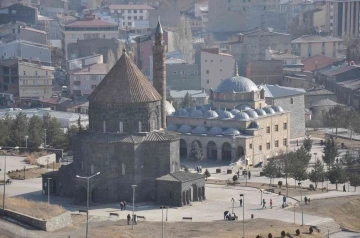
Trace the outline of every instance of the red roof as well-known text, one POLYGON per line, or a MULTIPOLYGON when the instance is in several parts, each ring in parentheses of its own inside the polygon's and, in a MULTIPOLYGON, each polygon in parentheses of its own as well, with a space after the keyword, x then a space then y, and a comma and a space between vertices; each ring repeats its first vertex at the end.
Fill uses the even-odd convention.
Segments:
POLYGON ((113 23, 112 23, 98 19, 94 19, 92 20, 79 20, 66 24, 65 27, 115 27, 118 25, 113 23))
POLYGON ((340 61, 337 59, 322 55, 316 55, 311 57, 310 57, 303 60, 302 61, 304 68, 305 71, 315 71, 317 67, 317 69, 320 69, 333 64, 334 63, 340 61), (317 66, 316 65, 317 63, 317 66))

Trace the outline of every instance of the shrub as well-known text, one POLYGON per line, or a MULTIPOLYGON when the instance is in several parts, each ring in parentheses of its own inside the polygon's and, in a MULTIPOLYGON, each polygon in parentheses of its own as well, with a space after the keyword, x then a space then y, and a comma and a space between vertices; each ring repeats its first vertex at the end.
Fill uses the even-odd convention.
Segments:
POLYGON ((310 184, 309 186, 310 190, 315 191, 315 188, 313 184, 310 184))
POLYGON ((283 184, 282 181, 278 181, 278 186, 281 188, 283 184))
POLYGON ((312 234, 313 232, 313 228, 311 226, 309 229, 309 233, 312 234))
POLYGON ((296 231, 296 235, 299 236, 300 234, 300 230, 298 228, 296 231))
POLYGON ((282 238, 285 237, 286 234, 284 230, 283 232, 282 230, 281 235, 282 238))
POLYGON ((268 238, 272 238, 273 237, 271 233, 269 233, 268 236, 268 238))
POLYGON ((37 152, 29 153, 25 154, 26 158, 24 160, 25 163, 32 165, 37 165, 37 163, 36 159, 38 159, 38 158, 46 155, 49 154, 44 151, 40 151, 42 152, 37 152))
POLYGON ((237 175, 234 175, 233 177, 233 181, 236 182, 238 179, 237 175))

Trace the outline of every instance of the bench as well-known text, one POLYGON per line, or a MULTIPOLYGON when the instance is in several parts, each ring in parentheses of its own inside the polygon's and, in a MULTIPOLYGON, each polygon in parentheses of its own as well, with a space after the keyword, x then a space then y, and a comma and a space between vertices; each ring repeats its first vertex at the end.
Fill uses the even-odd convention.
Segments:
POLYGON ((145 222, 146 220, 145 216, 137 216, 137 219, 143 219, 145 222))
POLYGON ((87 213, 87 210, 79 210, 79 213, 87 213))
POLYGON ((192 217, 182 217, 182 221, 187 220, 191 220, 192 222, 192 217))
POLYGON ((117 213, 109 213, 109 217, 114 216, 119 217, 119 214, 117 213))

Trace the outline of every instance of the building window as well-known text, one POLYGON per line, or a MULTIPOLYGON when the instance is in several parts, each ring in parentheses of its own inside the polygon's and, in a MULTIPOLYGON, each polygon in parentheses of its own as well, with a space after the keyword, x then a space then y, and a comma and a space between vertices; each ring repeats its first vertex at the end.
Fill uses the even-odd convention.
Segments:
POLYGON ((279 126, 277 125, 275 125, 275 131, 279 131, 279 126))
POLYGON ((204 61, 207 62, 207 60, 204 61))
POLYGON ((209 70, 206 70, 206 74, 209 74, 209 70))
POLYGON ((222 72, 222 69, 219 70, 222 72))
POLYGON ((137 10, 133 10, 133 13, 137 13, 137 10))
POLYGON ((103 133, 106 133, 106 123, 107 122, 103 121, 103 133))
POLYGON ((94 174, 94 165, 91 165, 91 174, 94 174))
POLYGON ((267 142, 266 146, 268 151, 269 149, 270 151, 270 142, 267 142))
POLYGON ((266 133, 270 133, 270 126, 269 126, 267 127, 266 128, 266 133))
POLYGON ((91 85, 91 89, 95 89, 97 85, 91 85))
POLYGON ((205 80, 207 81, 207 84, 209 84, 209 80, 205 80))
POLYGON ((287 123, 285 123, 287 122, 283 123, 283 129, 286 130, 287 130, 287 123))
POLYGON ((131 16, 128 16, 128 20, 131 20, 131 16))
POLYGON ((173 71, 173 75, 176 75, 178 73, 175 71, 173 71))
POLYGON ((262 145, 259 145, 259 151, 262 151, 262 145))
POLYGON ((254 148, 253 147, 252 143, 250 143, 249 146, 250 149, 254 148))
POLYGON ((143 10, 139 10, 139 13, 143 13, 143 10))
POLYGON ((138 123, 138 131, 141 132, 142 132, 142 123, 140 120, 138 123))
POLYGON ((198 71, 194 71, 194 75, 198 75, 198 71))
POLYGON ((277 139, 275 142, 275 147, 279 147, 279 141, 277 139))
POLYGON ((140 16, 139 19, 142 20, 143 20, 143 16, 140 16))
POLYGON ((35 71, 35 76, 38 76, 38 71, 35 71))
POLYGON ((119 132, 122 133, 123 133, 123 123, 121 120, 119 123, 119 132))
POLYGON ((46 71, 46 76, 48 76, 48 71, 46 71))
POLYGON ((123 162, 121 166, 122 168, 122 175, 126 176, 125 175, 125 171, 126 172, 125 168, 125 164, 123 162))
POLYGON ((26 71, 23 71, 23 75, 26 75, 26 71))
POLYGON ((81 161, 81 170, 85 169, 84 168, 84 163, 85 162, 81 161))
POLYGON ((290 104, 294 104, 294 99, 292 98, 290 98, 290 104))
POLYGON ((134 16, 134 20, 137 20, 137 16, 134 16))
POLYGON ((284 138, 283 141, 283 145, 286 146, 287 146, 287 138, 284 138))

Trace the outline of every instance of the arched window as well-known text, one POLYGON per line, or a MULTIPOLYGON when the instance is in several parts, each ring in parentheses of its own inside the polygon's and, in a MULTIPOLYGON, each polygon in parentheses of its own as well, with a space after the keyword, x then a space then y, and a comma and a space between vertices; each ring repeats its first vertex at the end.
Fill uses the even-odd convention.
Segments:
POLYGON ((123 133, 123 123, 121 120, 119 123, 119 132, 122 133, 123 133))
POLYGON ((91 165, 91 174, 94 174, 94 165, 91 165))
POLYGON ((142 132, 142 123, 140 120, 138 123, 138 131, 141 132, 142 132))
POLYGON ((103 133, 106 133, 106 121, 103 121, 103 133))
POLYGON ((125 171, 126 173, 125 169, 125 165, 126 164, 122 163, 122 175, 125 175, 125 171))

